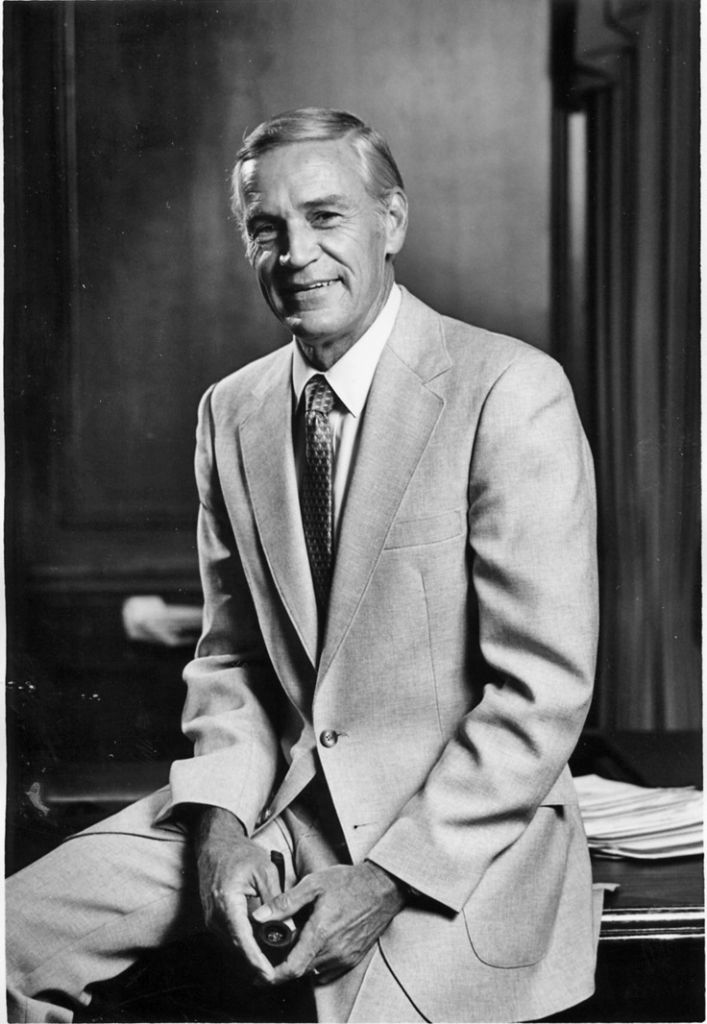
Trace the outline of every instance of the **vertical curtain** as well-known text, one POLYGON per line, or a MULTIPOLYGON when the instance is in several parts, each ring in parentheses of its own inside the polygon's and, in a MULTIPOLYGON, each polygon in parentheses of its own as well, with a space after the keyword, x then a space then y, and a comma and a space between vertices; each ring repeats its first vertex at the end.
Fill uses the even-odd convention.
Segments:
MULTIPOLYGON (((602 613, 599 665, 593 723, 605 728, 698 728, 701 722, 699 515, 699 142, 697 128, 699 69, 699 10, 696 0, 654 0, 606 3, 583 0, 562 7, 563 30, 554 42, 565 49, 564 60, 556 63, 556 107, 567 116, 577 111, 585 117, 586 164, 582 169, 586 207, 582 225, 586 258, 578 329, 576 304, 571 310, 566 294, 558 296, 557 352, 575 381, 597 464, 602 613)), ((560 234, 572 231, 571 189, 567 182, 561 187, 560 234)), ((572 284, 572 273, 559 271, 555 285, 572 284)))

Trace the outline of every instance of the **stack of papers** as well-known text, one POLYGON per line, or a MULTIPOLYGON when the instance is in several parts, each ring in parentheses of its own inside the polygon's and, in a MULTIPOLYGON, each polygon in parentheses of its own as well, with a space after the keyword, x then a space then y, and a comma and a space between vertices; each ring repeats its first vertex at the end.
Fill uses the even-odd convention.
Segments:
POLYGON ((583 822, 591 850, 603 856, 618 858, 623 857, 649 860, 703 854, 703 794, 693 787, 667 788, 649 788, 602 778, 596 775, 585 775, 575 779, 583 822))

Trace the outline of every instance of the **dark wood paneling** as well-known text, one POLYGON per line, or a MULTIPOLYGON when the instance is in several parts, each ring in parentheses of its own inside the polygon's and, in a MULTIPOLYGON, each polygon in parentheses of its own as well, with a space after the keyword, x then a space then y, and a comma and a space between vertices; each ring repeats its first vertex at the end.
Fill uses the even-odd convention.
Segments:
POLYGON ((249 271, 241 259, 234 273, 239 243, 228 213, 225 173, 226 157, 204 174, 213 147, 214 109, 222 109, 222 69, 215 57, 221 36, 255 32, 238 5, 155 3, 76 5, 73 28, 67 27, 68 80, 73 87, 68 136, 75 173, 70 193, 75 258, 73 289, 74 323, 70 354, 70 422, 69 473, 63 473, 62 509, 73 524, 192 524, 194 504, 191 470, 194 409, 207 384, 276 344, 279 330, 274 322, 255 332, 255 340, 238 347, 233 336, 236 330, 247 336, 255 295, 238 302, 239 279, 249 271), (214 274, 222 291, 215 290, 214 274))

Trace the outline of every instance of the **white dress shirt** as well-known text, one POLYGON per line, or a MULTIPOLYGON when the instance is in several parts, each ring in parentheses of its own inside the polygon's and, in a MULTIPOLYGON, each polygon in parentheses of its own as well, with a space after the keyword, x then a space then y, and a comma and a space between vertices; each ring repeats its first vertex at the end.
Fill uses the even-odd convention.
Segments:
POLYGON ((305 386, 311 377, 321 374, 326 378, 335 396, 335 402, 329 417, 333 438, 333 479, 334 539, 336 543, 341 515, 344 504, 359 441, 362 416, 374 374, 382 351, 391 333, 401 303, 401 292, 395 283, 383 308, 374 322, 356 343, 326 373, 316 369, 307 361, 294 338, 292 344, 293 352, 292 371, 295 417, 294 439, 298 483, 301 487, 304 462, 304 416, 300 404, 305 386))

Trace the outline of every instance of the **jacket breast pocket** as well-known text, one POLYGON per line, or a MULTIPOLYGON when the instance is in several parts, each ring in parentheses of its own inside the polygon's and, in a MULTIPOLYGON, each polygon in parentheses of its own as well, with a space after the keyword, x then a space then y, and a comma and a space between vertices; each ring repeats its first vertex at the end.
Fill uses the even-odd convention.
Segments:
POLYGON ((481 961, 491 966, 508 968, 526 966, 537 963, 548 950, 562 892, 569 848, 570 828, 563 805, 541 805, 524 832, 490 867, 464 909, 468 935, 475 953, 481 961))
POLYGON ((464 534, 466 527, 465 514, 460 508, 433 515, 414 519, 405 519, 394 522, 386 539, 385 548, 392 549, 433 544, 452 539, 464 534))

